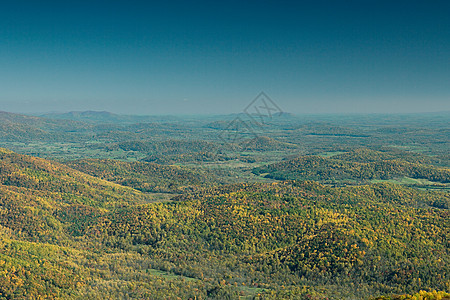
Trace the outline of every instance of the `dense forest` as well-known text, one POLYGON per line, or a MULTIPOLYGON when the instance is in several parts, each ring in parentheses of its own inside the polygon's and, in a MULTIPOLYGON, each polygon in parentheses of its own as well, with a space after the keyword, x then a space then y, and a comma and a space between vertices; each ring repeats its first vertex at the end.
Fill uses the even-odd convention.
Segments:
POLYGON ((144 192, 167 192, 165 193, 181 192, 186 189, 193 188, 197 186, 211 185, 218 182, 213 175, 177 166, 168 166, 145 162, 126 162, 111 160, 99 160, 89 159, 83 160, 71 161, 67 163, 68 166, 94 176, 126 186, 129 186, 144 192))
POLYGON ((424 128, 415 135, 408 128, 400 130, 407 119, 364 119, 373 127, 361 128, 359 119, 341 118, 339 126, 321 121, 284 119, 267 126, 264 135, 246 140, 246 147, 218 140, 214 134, 227 120, 188 120, 133 117, 90 112, 85 114, 50 115, 45 118, 2 113, 0 118, 4 131, 1 145, 16 151, 0 148, 0 299, 381 299, 450 299, 450 196, 449 192, 448 135, 439 122, 415 121, 424 128), (403 137, 402 147, 391 145, 400 131, 403 137), (431 138, 421 136, 428 130, 437 133, 431 138), (188 132, 192 133, 192 139, 181 138, 188 132), (62 124, 65 117, 74 123, 62 124), (372 138, 370 145, 362 140, 372 138), (25 143, 23 136, 32 140, 25 143))
POLYGON ((417 162, 421 160, 406 161, 400 158, 382 152, 360 149, 359 149, 328 158, 317 156, 301 156, 297 158, 254 169, 255 174, 266 174, 267 177, 284 180, 288 179, 303 180, 315 180, 332 182, 338 180, 355 180, 360 181, 378 179, 382 179, 386 180, 401 176, 405 176, 413 178, 420 178, 439 183, 450 183, 450 168, 429 165, 417 162))

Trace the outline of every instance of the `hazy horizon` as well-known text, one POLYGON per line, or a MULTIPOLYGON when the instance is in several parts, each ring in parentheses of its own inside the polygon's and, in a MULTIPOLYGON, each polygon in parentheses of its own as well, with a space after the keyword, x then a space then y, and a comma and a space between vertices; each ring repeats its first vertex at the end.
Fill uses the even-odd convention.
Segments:
MULTIPOLYGON (((22 115, 42 117, 53 115, 61 115, 73 113, 108 113, 119 116, 144 117, 165 117, 163 116, 172 117, 215 117, 241 115, 239 114, 246 115, 243 111, 239 112, 223 113, 159 113, 152 114, 144 113, 123 113, 119 111, 115 112, 106 110, 91 110, 86 110, 55 111, 33 111, 29 112, 11 111, 0 110, 0 112, 10 113, 22 115)), ((312 112, 298 113, 294 113, 283 111, 280 113, 291 115, 295 117, 308 116, 326 116, 328 115, 333 116, 370 115, 429 115, 450 114, 450 110, 445 110, 441 111, 433 111, 411 112, 320 112, 316 113, 312 112)))
POLYGON ((450 3, 445 1, 350 1, 343 3, 332 1, 277 2, 273 1, 245 2, 191 2, 173 1, 157 3, 94 0, 71 2, 45 1, 16 1, 3 4, 0 13, 0 81, 0 110, 18 113, 33 113, 81 111, 108 111, 119 114, 150 115, 222 115, 241 112, 263 90, 285 112, 296 114, 397 113, 450 112, 450 3))

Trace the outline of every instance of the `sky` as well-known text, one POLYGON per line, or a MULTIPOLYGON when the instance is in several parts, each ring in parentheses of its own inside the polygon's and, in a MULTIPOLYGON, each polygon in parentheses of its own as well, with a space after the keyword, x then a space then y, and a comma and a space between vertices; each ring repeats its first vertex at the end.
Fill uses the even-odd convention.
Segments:
POLYGON ((226 114, 240 112, 263 90, 283 111, 296 114, 309 113, 397 113, 450 111, 450 1, 394 1, 370 0, 348 1, 242 1, 97 1, 38 1, 0 0, 0 110, 27 113, 103 110, 125 114, 226 114))

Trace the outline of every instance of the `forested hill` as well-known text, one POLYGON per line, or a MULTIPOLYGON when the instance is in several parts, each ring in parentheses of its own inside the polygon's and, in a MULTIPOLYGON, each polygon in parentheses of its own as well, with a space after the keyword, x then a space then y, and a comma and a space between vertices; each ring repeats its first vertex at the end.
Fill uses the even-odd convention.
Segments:
POLYGON ((142 193, 134 189, 115 184, 86 174, 68 167, 62 164, 43 159, 15 153, 6 149, 0 148, 0 183, 2 186, 2 190, 6 190, 28 194, 32 196, 37 194, 42 195, 48 194, 48 199, 53 202, 60 201, 60 204, 71 204, 76 203, 89 205, 97 207, 107 207, 122 206, 128 203, 142 203, 147 201, 149 197, 142 193))
POLYGON ((404 176, 414 178, 426 179, 433 182, 444 183, 450 183, 450 168, 427 164, 430 161, 423 157, 422 160, 414 160, 409 157, 405 160, 396 156, 387 153, 369 150, 355 150, 347 153, 330 157, 323 157, 314 155, 302 156, 289 160, 257 168, 252 171, 256 174, 263 175, 271 178, 283 180, 289 179, 294 180, 315 180, 329 182, 344 180, 363 181, 378 179, 386 180, 404 176))
POLYGON ((216 184, 218 180, 211 174, 182 167, 161 165, 153 163, 143 162, 125 162, 113 160, 87 159, 66 162, 66 164, 71 167, 97 177, 126 186, 129 186, 144 192, 181 192, 192 187, 216 184))
POLYGON ((260 136, 245 142, 245 143, 242 147, 247 150, 266 151, 272 151, 284 149, 299 149, 298 145, 293 144, 284 142, 281 142, 269 137, 261 136, 260 136))
MULTIPOLYGON (((38 296, 57 299, 153 298, 212 299, 365 299, 391 293, 415 293, 423 289, 445 290, 450 280, 449 241, 449 193, 427 192, 386 183, 361 186, 334 188, 310 181, 291 181, 260 184, 206 185, 177 197, 175 202, 146 203, 146 194, 80 172, 61 164, 17 154, 2 148, 0 155, 0 296, 9 299, 34 299, 38 296)), ((128 164, 89 160, 84 162, 87 170, 104 163, 113 166, 102 171, 113 176, 115 167, 128 174, 141 173, 142 164, 135 170, 128 164)), ((150 176, 154 169, 147 169, 142 176, 150 176)))
POLYGON ((50 141, 64 138, 69 139, 71 133, 78 131, 79 132, 84 132, 90 128, 90 126, 82 122, 66 120, 54 120, 38 117, 12 113, 0 111, 0 141, 17 142, 32 141, 30 140, 39 141, 50 141))
POLYGON ((399 160, 412 163, 418 163, 428 165, 440 166, 445 167, 450 167, 450 161, 446 160, 445 158, 427 155, 409 151, 402 151, 402 150, 390 147, 381 147, 379 151, 371 149, 365 148, 357 148, 351 151, 340 154, 334 155, 333 158, 351 162, 359 162, 364 163, 381 161, 386 160, 399 160))

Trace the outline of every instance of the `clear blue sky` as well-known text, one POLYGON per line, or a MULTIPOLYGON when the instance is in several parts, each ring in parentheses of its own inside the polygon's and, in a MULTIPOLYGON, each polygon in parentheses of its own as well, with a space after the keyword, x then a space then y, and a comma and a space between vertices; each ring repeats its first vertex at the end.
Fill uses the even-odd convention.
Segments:
POLYGON ((0 2, 0 110, 19 112, 36 112, 82 110, 106 110, 119 113, 158 114, 223 114, 241 111, 260 91, 265 91, 284 111, 293 113, 450 111, 450 1, 388 1, 376 0, 342 1, 85 1, 36 1, 6 0, 0 2))

